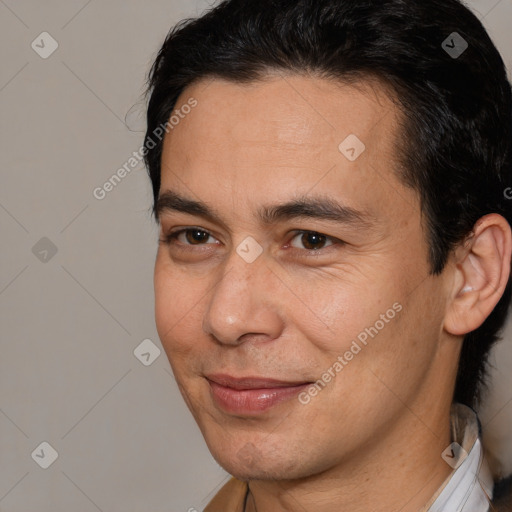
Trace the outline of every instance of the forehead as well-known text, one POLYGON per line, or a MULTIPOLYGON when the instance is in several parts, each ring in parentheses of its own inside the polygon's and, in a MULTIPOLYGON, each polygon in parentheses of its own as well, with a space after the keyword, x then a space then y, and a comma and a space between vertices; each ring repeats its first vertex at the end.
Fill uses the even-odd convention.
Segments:
POLYGON ((241 84, 219 79, 202 80, 185 89, 176 103, 175 111, 194 97, 198 104, 165 136, 162 159, 162 180, 161 191, 167 188, 197 195, 211 202, 223 202, 221 190, 234 203, 236 199, 253 202, 267 201, 272 196, 277 201, 286 199, 293 192, 303 195, 313 191, 323 193, 330 192, 361 209, 369 210, 381 207, 399 208, 410 190, 406 190, 393 173, 397 166, 395 144, 399 140, 398 123, 400 116, 387 88, 375 81, 359 82, 351 85, 333 80, 295 75, 272 75, 261 81, 241 84), (381 197, 385 194, 398 196, 383 204, 381 197))
MULTIPOLYGON (((278 75, 272 74, 258 81, 243 84, 219 79, 204 79, 185 89, 176 103, 177 109, 191 97, 198 99, 198 106, 183 124, 194 130, 195 134, 207 137, 213 143, 220 140, 234 139, 248 143, 273 142, 282 150, 288 145, 312 147, 318 145, 320 137, 326 142, 341 142, 350 132, 371 143, 375 137, 391 130, 390 139, 394 134, 394 126, 398 113, 390 97, 390 90, 374 79, 347 84, 336 80, 300 75, 278 75)), ((185 134, 185 130, 175 128, 169 138, 180 142, 180 134, 185 134)))

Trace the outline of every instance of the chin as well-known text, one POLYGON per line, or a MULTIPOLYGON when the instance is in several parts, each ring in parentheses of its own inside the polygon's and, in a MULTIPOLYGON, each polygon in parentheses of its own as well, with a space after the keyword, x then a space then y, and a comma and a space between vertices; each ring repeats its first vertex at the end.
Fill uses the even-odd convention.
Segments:
POLYGON ((295 472, 279 468, 262 465, 258 467, 254 467, 243 466, 238 463, 230 464, 221 465, 229 474, 240 480, 248 482, 257 480, 262 481, 278 481, 293 480, 302 478, 304 475, 295 471, 295 472))
POLYGON ((242 481, 257 480, 282 480, 297 479, 307 476, 298 459, 297 454, 292 454, 288 457, 284 454, 276 451, 269 447, 269 453, 264 453, 254 444, 249 442, 236 452, 231 453, 211 451, 212 455, 220 466, 233 476, 242 481))

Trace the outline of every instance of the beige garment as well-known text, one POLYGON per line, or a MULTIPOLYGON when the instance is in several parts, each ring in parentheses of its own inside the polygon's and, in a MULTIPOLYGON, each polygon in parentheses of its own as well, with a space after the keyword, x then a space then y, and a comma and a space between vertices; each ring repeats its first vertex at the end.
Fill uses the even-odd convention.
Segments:
POLYGON ((248 484, 233 477, 220 489, 220 490, 210 502, 204 510, 204 512, 243 512, 248 491, 248 484))

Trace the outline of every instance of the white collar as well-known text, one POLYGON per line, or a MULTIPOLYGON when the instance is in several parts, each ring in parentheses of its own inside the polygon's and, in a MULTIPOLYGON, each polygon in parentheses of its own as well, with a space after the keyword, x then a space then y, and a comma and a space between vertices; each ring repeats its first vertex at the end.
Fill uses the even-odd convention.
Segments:
POLYGON ((452 439, 456 444, 452 445, 443 453, 454 469, 424 509, 428 512, 488 512, 493 492, 493 479, 488 465, 483 453, 481 441, 479 437, 479 425, 476 413, 470 408, 465 405, 454 403, 451 410, 451 419, 452 439))

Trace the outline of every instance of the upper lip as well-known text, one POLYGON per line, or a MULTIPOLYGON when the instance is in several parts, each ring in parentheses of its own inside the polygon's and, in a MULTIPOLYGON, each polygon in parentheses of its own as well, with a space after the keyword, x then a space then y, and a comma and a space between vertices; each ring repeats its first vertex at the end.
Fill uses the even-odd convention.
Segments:
POLYGON ((252 376, 242 377, 235 377, 223 374, 213 374, 205 376, 208 380, 223 386, 238 390, 255 389, 265 389, 285 387, 290 387, 302 385, 311 383, 308 381, 284 381, 276 379, 252 376))

